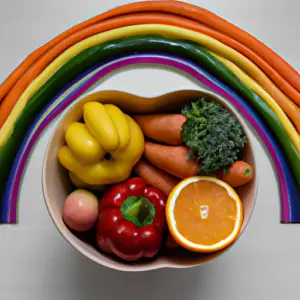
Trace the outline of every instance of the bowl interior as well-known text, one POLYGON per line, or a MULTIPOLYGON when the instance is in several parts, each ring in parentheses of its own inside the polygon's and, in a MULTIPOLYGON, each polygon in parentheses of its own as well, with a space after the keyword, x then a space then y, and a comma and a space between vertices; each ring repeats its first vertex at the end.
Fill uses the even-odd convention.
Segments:
MULTIPOLYGON (((57 125, 47 148, 43 168, 43 188, 45 200, 50 214, 57 228, 67 241, 83 254, 99 264, 119 270, 130 271, 140 271, 160 268, 163 267, 186 267, 199 265, 212 259, 224 252, 227 248, 211 254, 203 254, 187 252, 183 249, 163 250, 155 260, 142 260, 135 263, 127 263, 114 257, 108 256, 98 251, 94 239, 95 234, 92 230, 89 234, 80 235, 69 230, 64 223, 62 217, 62 209, 64 201, 73 188, 70 182, 67 171, 60 165, 57 159, 57 152, 60 147, 65 144, 64 137, 65 131, 69 124, 80 119, 82 115, 82 108, 84 103, 91 101, 98 101, 104 103, 109 103, 117 105, 125 112, 129 113, 179 112, 183 104, 196 99, 204 95, 220 102, 236 116, 243 128, 248 141, 244 151, 245 160, 253 166, 254 170, 256 169, 252 144, 252 136, 248 127, 233 107, 220 97, 212 93, 194 90, 186 90, 174 91, 166 94, 151 98, 142 97, 119 91, 105 91, 95 92, 80 99, 68 110, 62 115, 57 125)), ((244 209, 244 219, 241 234, 249 221, 255 202, 257 181, 255 175, 252 181, 236 190, 242 200, 244 209)))

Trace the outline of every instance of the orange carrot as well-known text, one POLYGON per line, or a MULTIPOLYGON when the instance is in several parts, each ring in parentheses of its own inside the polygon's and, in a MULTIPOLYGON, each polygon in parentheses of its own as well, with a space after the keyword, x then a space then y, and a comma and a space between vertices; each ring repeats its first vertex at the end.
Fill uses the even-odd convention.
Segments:
POLYGON ((165 171, 170 174, 176 177, 183 179, 196 175, 196 171, 201 167, 197 164, 195 159, 187 159, 189 153, 189 149, 184 146, 169 146, 148 142, 145 142, 144 155, 146 159, 155 166, 160 169, 165 171))
POLYGON ((150 185, 158 189, 164 194, 168 196, 172 190, 179 182, 180 181, 167 173, 153 166, 148 162, 144 160, 140 160, 136 166, 134 167, 134 171, 141 177, 150 185))
POLYGON ((227 172, 225 174, 222 170, 217 173, 217 177, 222 180, 229 184, 230 186, 234 187, 238 187, 243 185, 249 182, 253 179, 254 173, 252 168, 247 162, 241 161, 236 161, 232 166, 228 168, 227 172))
POLYGON ((186 117, 180 114, 152 114, 150 115, 137 115, 133 116, 134 119, 138 124, 141 128, 145 136, 155 141, 164 143, 172 145, 180 145, 182 142, 181 136, 182 124, 186 121, 186 117))

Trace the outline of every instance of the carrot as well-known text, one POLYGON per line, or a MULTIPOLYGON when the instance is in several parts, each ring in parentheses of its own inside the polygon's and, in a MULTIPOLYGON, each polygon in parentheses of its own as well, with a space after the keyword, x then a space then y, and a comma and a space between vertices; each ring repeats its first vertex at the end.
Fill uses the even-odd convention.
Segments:
POLYGON ((238 187, 243 185, 249 182, 253 179, 254 173, 252 168, 247 162, 241 161, 236 161, 232 166, 228 168, 228 169, 225 173, 221 170, 222 171, 217 172, 217 177, 227 183, 233 187, 238 187))
MULTIPOLYGON (((64 51, 71 46, 95 34, 117 28, 140 24, 163 24, 177 26, 205 34, 210 36, 238 51, 250 59, 268 75, 277 85, 280 89, 266 81, 266 77, 259 77, 258 82, 278 103, 299 129, 299 110, 296 103, 300 103, 300 96, 298 92, 288 81, 288 77, 282 76, 278 70, 270 65, 274 63, 274 56, 270 62, 267 58, 263 59, 260 52, 246 47, 235 39, 217 30, 211 28, 216 24, 209 24, 205 25, 189 19, 186 13, 182 15, 186 17, 179 17, 179 12, 182 13, 182 9, 176 8, 172 5, 161 10, 163 4, 159 4, 160 9, 156 8, 146 9, 142 14, 140 10, 143 4, 139 3, 139 8, 120 7, 121 10, 125 9, 126 13, 110 11, 93 19, 84 22, 66 31, 29 55, 21 65, 13 71, 11 75, 0 85, 0 101, 5 101, 4 105, 0 107, 0 128, 4 123, 21 95, 28 86, 41 72, 44 68, 64 51), (175 9, 171 15, 164 12, 175 9), (157 11, 161 11, 161 13, 148 13, 148 11, 157 11), (107 17, 107 14, 114 17, 107 17), (137 9, 136 13, 133 12, 137 9)), ((151 2, 149 5, 158 5, 151 2)), ((206 16, 201 16, 202 21, 206 16)), ((295 80, 295 75, 290 78, 295 80)))
MULTIPOLYGON (((249 34, 216 15, 202 8, 186 3, 174 1, 144 1, 125 5, 111 10, 79 24, 62 33, 35 51, 20 65, 14 71, 3 83, 0 87, 0 103, 2 99, 34 62, 53 47, 62 42, 69 37, 77 33, 85 31, 94 25, 101 25, 101 22, 113 20, 119 17, 128 17, 128 19, 134 19, 136 14, 140 20, 139 24, 165 24, 177 26, 200 32, 209 35, 235 49, 249 58, 259 66, 295 103, 299 103, 299 95, 297 91, 300 91, 300 78, 298 72, 273 51, 249 34), (155 18, 144 16, 148 12, 157 12, 155 18), (160 15, 164 16, 160 20, 160 15), (169 15, 165 18, 166 13, 169 15), (201 23, 197 22, 201 19, 201 23)), ((137 24, 137 19, 131 23, 125 22, 118 27, 122 27, 137 24)), ((116 26, 106 30, 117 28, 116 26)))
POLYGON ((176 177, 183 179, 196 175, 196 171, 199 169, 199 165, 197 164, 195 159, 187 159, 189 153, 189 149, 184 146, 169 146, 153 143, 148 141, 145 142, 144 155, 146 159, 155 166, 160 169, 165 171, 170 174, 176 177))
POLYGON ((140 160, 136 166, 134 167, 134 171, 141 177, 150 185, 158 189, 164 194, 168 196, 172 190, 179 182, 180 181, 167 173, 153 166, 148 162, 144 160, 140 160))
POLYGON ((182 142, 181 136, 182 124, 186 121, 186 117, 180 114, 151 114, 149 115, 137 115, 133 116, 134 119, 138 124, 141 128, 145 136, 155 141, 164 143, 172 145, 180 145, 182 142))

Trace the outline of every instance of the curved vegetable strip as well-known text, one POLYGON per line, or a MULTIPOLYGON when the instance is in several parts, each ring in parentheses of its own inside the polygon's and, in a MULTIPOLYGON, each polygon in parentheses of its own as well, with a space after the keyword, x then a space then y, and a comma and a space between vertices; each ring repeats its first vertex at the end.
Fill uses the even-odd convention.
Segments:
POLYGON ((86 27, 110 18, 136 12, 164 12, 189 18, 206 25, 221 32, 243 44, 257 54, 271 66, 297 90, 300 91, 300 75, 291 66, 272 50, 248 33, 220 17, 207 10, 194 5, 178 1, 144 1, 129 4, 116 8, 94 17, 75 26, 64 32, 53 39, 49 42, 32 53, 31 57, 23 62, 2 85, 3 88, 0 93, 0 100, 6 94, 19 78, 19 74, 23 73, 24 71, 23 67, 31 64, 48 50, 57 43, 61 41, 66 37, 86 27))
POLYGON ((65 97, 66 97, 79 87, 81 83, 85 80, 89 79, 93 75, 93 71, 91 74, 86 74, 93 70, 88 70, 90 71, 83 74, 84 78, 78 78, 65 87, 45 108, 43 112, 35 119, 33 124, 29 131, 27 132, 16 157, 13 164, 8 181, 5 187, 5 193, 2 200, 2 208, 0 200, 0 223, 16 223, 17 219, 17 201, 19 196, 19 192, 21 187, 21 182, 23 177, 27 162, 29 161, 31 152, 35 145, 33 141, 36 136, 40 137, 42 133, 41 127, 43 123, 52 110, 56 109, 57 102, 61 101, 65 97), (20 164, 24 157, 27 157, 22 166, 20 164), (17 190, 16 188, 16 184, 18 184, 17 190))
MULTIPOLYGON (((36 143, 46 127, 44 124, 47 123, 47 127, 52 120, 62 111, 60 109, 57 113, 60 103, 63 103, 67 97, 74 95, 81 85, 92 77, 96 72, 100 72, 102 68, 98 65, 89 69, 79 76, 69 84, 56 95, 36 118, 27 133, 19 149, 11 170, 9 176, 7 183, 5 187, 5 192, 2 201, 2 208, 0 204, 0 223, 16 223, 17 219, 17 201, 19 196, 19 192, 21 187, 21 183, 28 160, 33 149, 36 143), (55 116, 50 114, 53 112, 57 112, 55 116)), ((105 61, 99 65, 105 65, 105 61)))
MULTIPOLYGON (((4 163, 2 168, 1 160, 4 156, 3 154, 11 156, 17 149, 20 144, 20 140, 24 137, 26 130, 30 124, 30 119, 39 112, 48 101, 66 84, 82 71, 91 66, 101 58, 106 59, 120 53, 124 54, 133 52, 152 51, 162 51, 174 54, 179 54, 205 66, 208 70, 213 72, 227 83, 232 86, 238 91, 260 111, 272 129, 279 139, 287 156, 292 163, 292 167, 296 175, 299 174, 300 164, 294 162, 299 161, 299 155, 288 138, 278 119, 271 109, 253 92, 247 87, 242 84, 239 79, 222 64, 196 44, 179 42, 175 40, 169 40, 159 37, 154 37, 147 36, 145 37, 133 37, 93 47, 85 51, 73 58, 52 76, 34 96, 31 101, 25 108, 23 112, 17 121, 13 136, 10 137, 8 141, 0 150, 0 164, 1 170, 4 175, 7 167, 11 161, 9 158, 2 161, 4 163)), ((299 175, 298 180, 300 181, 299 175)))
MULTIPOLYGON (((30 152, 45 128, 61 111, 79 97, 86 90, 102 78, 108 68, 110 73, 117 69, 131 64, 148 63, 163 64, 174 67, 189 74, 207 86, 215 92, 227 98, 233 104, 255 129, 267 147, 274 162, 278 177, 281 189, 281 222, 300 222, 300 209, 298 201, 300 195, 289 168, 282 153, 281 149, 269 130, 246 102, 215 78, 211 76, 202 69, 189 62, 176 58, 163 56, 157 56, 153 57, 148 55, 137 55, 116 61, 108 67, 98 68, 96 72, 94 70, 97 66, 86 72, 83 76, 90 72, 94 76, 89 79, 90 75, 85 76, 83 83, 77 89, 78 81, 72 88, 66 87, 67 91, 63 90, 57 97, 52 100, 37 118, 27 134, 19 150, 13 166, 5 192, 4 199, 0 221, 13 223, 16 222, 17 200, 22 178, 30 152)), ((83 80, 81 77, 76 80, 83 80)))
MULTIPOLYGON (((46 68, 25 91, 9 116, 3 127, 0 129, 0 147, 6 141, 7 137, 11 134, 15 121, 26 104, 32 96, 47 80, 62 65, 72 57, 73 57, 82 51, 99 43, 116 38, 131 35, 132 36, 149 33, 156 33, 158 32, 163 35, 167 35, 173 37, 177 37, 194 41, 202 44, 214 52, 218 53, 222 53, 222 56, 227 57, 240 62, 240 64, 250 64, 248 71, 252 68, 258 68, 245 58, 235 51, 221 43, 205 35, 177 27, 165 25, 155 25, 139 25, 126 27, 99 34, 89 38, 71 47, 61 55, 46 68)), ((296 130, 291 123, 288 118, 284 118, 284 114, 281 110, 277 112, 280 120, 283 126, 290 137, 294 145, 300 153, 300 137, 296 130)))
MULTIPOLYGON (((284 114, 280 107, 268 93, 243 71, 235 65, 230 61, 224 58, 219 55, 209 52, 214 56, 220 61, 229 69, 242 81, 264 100, 272 109, 276 114, 277 116, 281 116, 280 119, 283 122, 287 121, 288 117, 284 114)), ((296 124, 297 128, 300 133, 300 128, 299 126, 300 124, 296 124)), ((300 112, 300 108, 296 107, 296 111, 300 112)), ((293 117, 298 118, 296 115, 293 117)))
POLYGON ((59 91, 79 74, 96 63, 115 56, 128 54, 136 52, 155 51, 159 51, 180 56, 189 59, 202 66, 232 87, 242 96, 258 110, 280 142, 290 164, 297 182, 300 187, 300 160, 299 155, 289 139, 287 135, 273 111, 251 90, 240 81, 237 77, 215 58, 196 44, 174 40, 169 40, 161 37, 153 36, 147 36, 143 37, 134 37, 112 41, 93 47, 82 52, 78 55, 74 57, 59 69, 34 95, 19 117, 15 125, 14 132, 0 150, 0 167, 1 171, 0 190, 1 196, 15 156, 27 131, 30 127, 32 118, 36 116, 59 91))
MULTIPOLYGON (((182 17, 164 14, 143 13, 145 14, 130 14, 103 21, 99 24, 95 24, 87 27, 80 30, 56 44, 31 65, 29 69, 25 71, 21 78, 12 88, 3 100, 0 110, 0 128, 4 123, 19 98, 30 83, 41 73, 44 68, 69 47, 82 40, 96 34, 113 29, 131 25, 146 24, 164 24, 176 26, 192 30, 206 34, 235 49, 245 55, 258 65, 266 74, 278 84, 281 89, 287 93, 287 95, 293 99, 300 99, 299 93, 281 77, 278 73, 256 54, 241 44, 221 33, 196 22, 182 17)), ((300 132, 299 109, 295 103, 291 101, 282 93, 278 90, 273 88, 268 90, 275 99, 278 97, 278 102, 286 113, 294 123, 300 132)), ((262 78, 262 83, 266 82, 266 86, 270 85, 270 80, 269 82, 262 78)), ((1 86, 0 93, 1 95, 1 86)))

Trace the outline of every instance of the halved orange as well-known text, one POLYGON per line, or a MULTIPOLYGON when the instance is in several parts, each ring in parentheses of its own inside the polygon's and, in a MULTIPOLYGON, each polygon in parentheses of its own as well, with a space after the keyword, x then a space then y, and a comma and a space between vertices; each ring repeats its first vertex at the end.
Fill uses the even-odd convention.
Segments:
POLYGON ((194 176, 186 179, 182 181, 173 189, 168 198, 166 206, 166 213, 167 223, 171 234, 176 242, 182 247, 195 252, 212 252, 220 250, 228 246, 234 242, 240 232, 243 221, 243 207, 240 198, 233 188, 226 183, 213 177, 201 176, 194 176))

